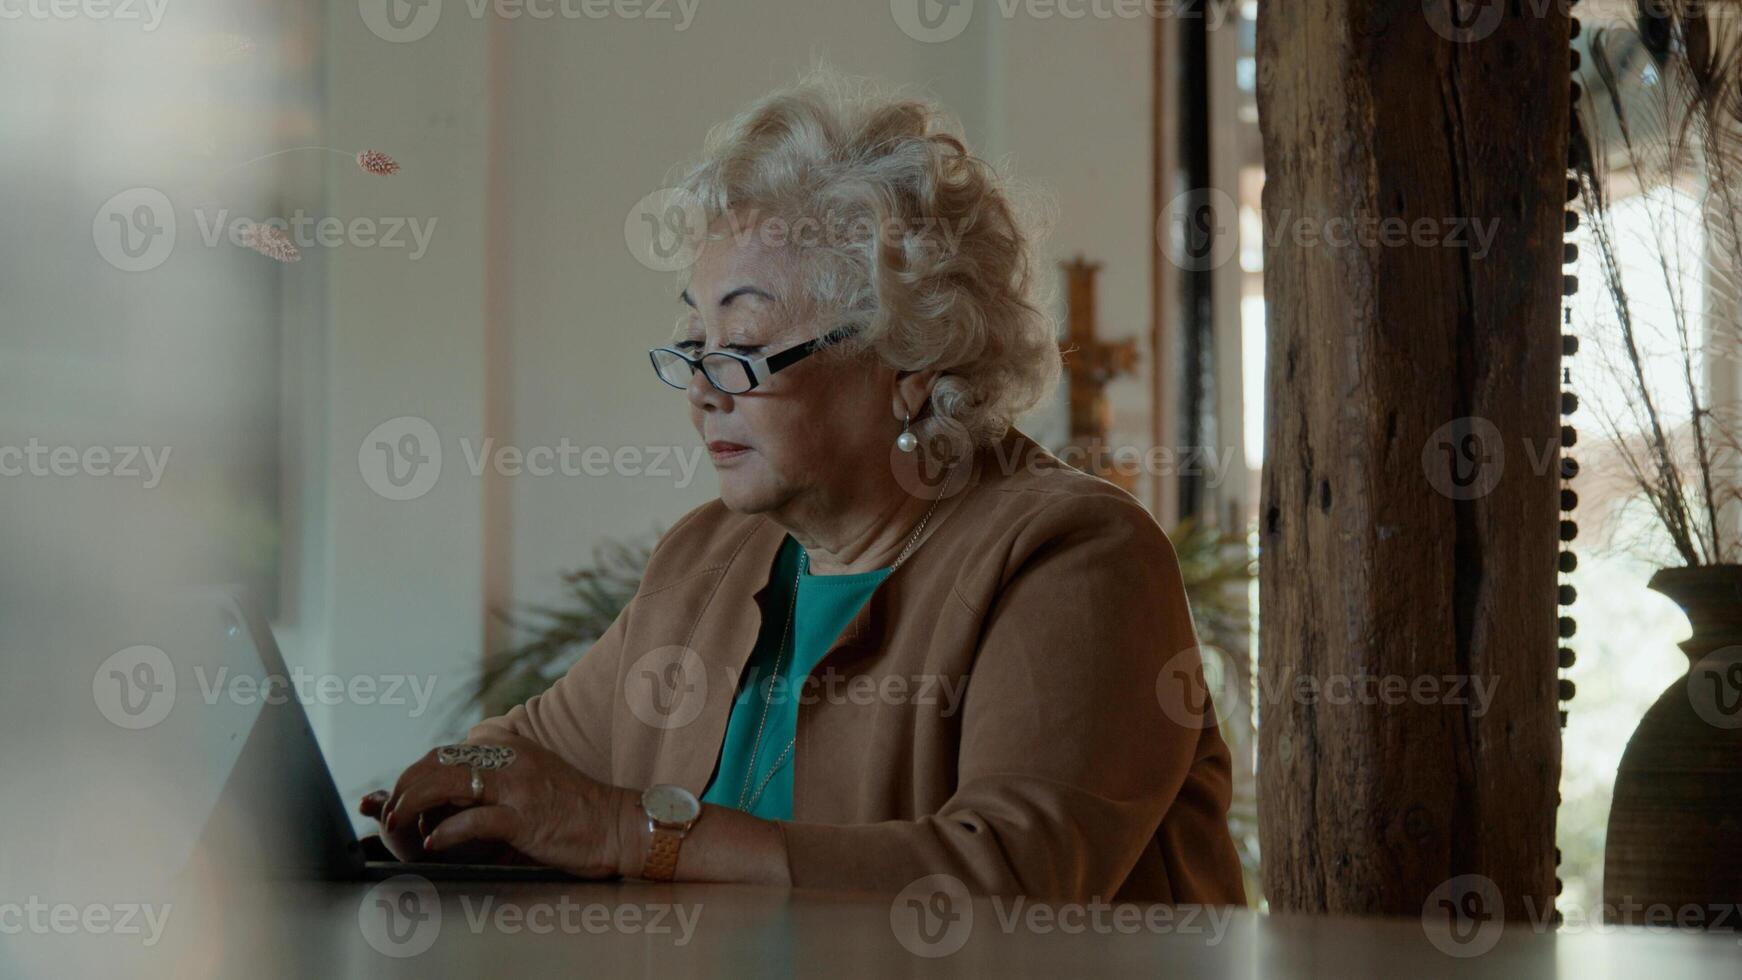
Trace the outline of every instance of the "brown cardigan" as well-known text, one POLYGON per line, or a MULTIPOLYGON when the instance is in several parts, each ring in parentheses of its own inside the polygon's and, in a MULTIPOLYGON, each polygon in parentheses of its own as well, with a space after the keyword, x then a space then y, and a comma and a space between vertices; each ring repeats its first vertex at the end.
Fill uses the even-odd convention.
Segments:
MULTIPOLYGON (((1244 905, 1241 868, 1225 821, 1231 794, 1230 757, 1211 713, 1197 725, 1181 708, 1181 676, 1203 696, 1194 630, 1173 547, 1149 513, 1130 494, 1063 463, 1016 429, 978 454, 971 483, 939 503, 922 544, 876 591, 812 673, 794 751, 794 820, 782 823, 794 886, 897 892, 921 876, 951 873, 975 893, 1029 896, 1059 902, 1098 899, 1244 905)), ((765 589, 784 530, 765 517, 733 513, 716 499, 689 512, 660 539, 635 597, 601 639, 547 692, 471 730, 473 739, 503 727, 539 741, 597 780, 634 789, 669 781, 701 795, 716 766, 741 671, 758 637, 765 589)))

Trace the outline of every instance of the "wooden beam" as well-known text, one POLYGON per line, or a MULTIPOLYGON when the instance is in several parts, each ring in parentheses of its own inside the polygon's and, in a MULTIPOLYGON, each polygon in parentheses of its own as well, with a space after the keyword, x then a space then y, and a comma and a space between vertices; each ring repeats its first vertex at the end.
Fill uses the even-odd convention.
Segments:
POLYGON ((1275 911, 1419 915, 1433 890, 1458 875, 1482 875, 1495 882, 1510 921, 1545 915, 1554 891, 1554 832, 1559 763, 1555 660, 1560 283, 1568 93, 1568 21, 1562 5, 1450 4, 1475 20, 1460 31, 1437 0, 1260 0, 1258 30, 1258 101, 1266 167, 1267 428, 1261 511, 1260 822, 1267 894, 1275 911), (1493 230, 1484 250, 1469 223, 1493 230), (1410 686, 1396 705, 1395 680, 1410 686))

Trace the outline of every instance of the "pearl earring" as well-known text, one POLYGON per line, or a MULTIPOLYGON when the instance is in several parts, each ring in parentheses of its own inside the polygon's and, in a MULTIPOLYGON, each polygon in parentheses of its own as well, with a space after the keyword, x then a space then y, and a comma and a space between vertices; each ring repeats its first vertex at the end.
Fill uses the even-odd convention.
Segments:
POLYGON ((910 425, 911 415, 904 417, 903 429, 896 439, 896 446, 903 452, 911 452, 918 446, 918 440, 916 435, 910 431, 910 425))

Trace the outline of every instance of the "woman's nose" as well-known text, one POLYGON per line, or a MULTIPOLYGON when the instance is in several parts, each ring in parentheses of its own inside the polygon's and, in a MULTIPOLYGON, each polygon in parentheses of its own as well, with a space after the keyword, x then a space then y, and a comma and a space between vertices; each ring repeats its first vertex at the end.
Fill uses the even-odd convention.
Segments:
POLYGON ((716 388, 702 371, 697 370, 692 372, 691 380, 686 389, 686 395, 692 406, 700 410, 719 410, 729 405, 730 395, 716 388))

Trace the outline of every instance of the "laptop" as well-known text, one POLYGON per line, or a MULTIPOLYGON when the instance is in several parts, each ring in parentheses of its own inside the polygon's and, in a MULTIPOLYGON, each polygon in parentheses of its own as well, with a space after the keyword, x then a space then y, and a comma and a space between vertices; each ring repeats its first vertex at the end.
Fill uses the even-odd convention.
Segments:
POLYGON ((272 877, 377 880, 411 873, 433 880, 508 881, 573 881, 577 878, 556 868, 532 865, 500 865, 396 861, 376 836, 360 841, 301 701, 290 688, 290 674, 269 628, 241 587, 197 589, 178 596, 170 623, 185 642, 176 643, 175 673, 195 672, 207 704, 188 705, 198 714, 196 724, 180 726, 202 742, 206 773, 222 773, 210 814, 194 848, 227 866, 272 877), (210 678, 232 680, 238 676, 259 681, 261 694, 238 706, 210 694, 217 686, 210 678))

